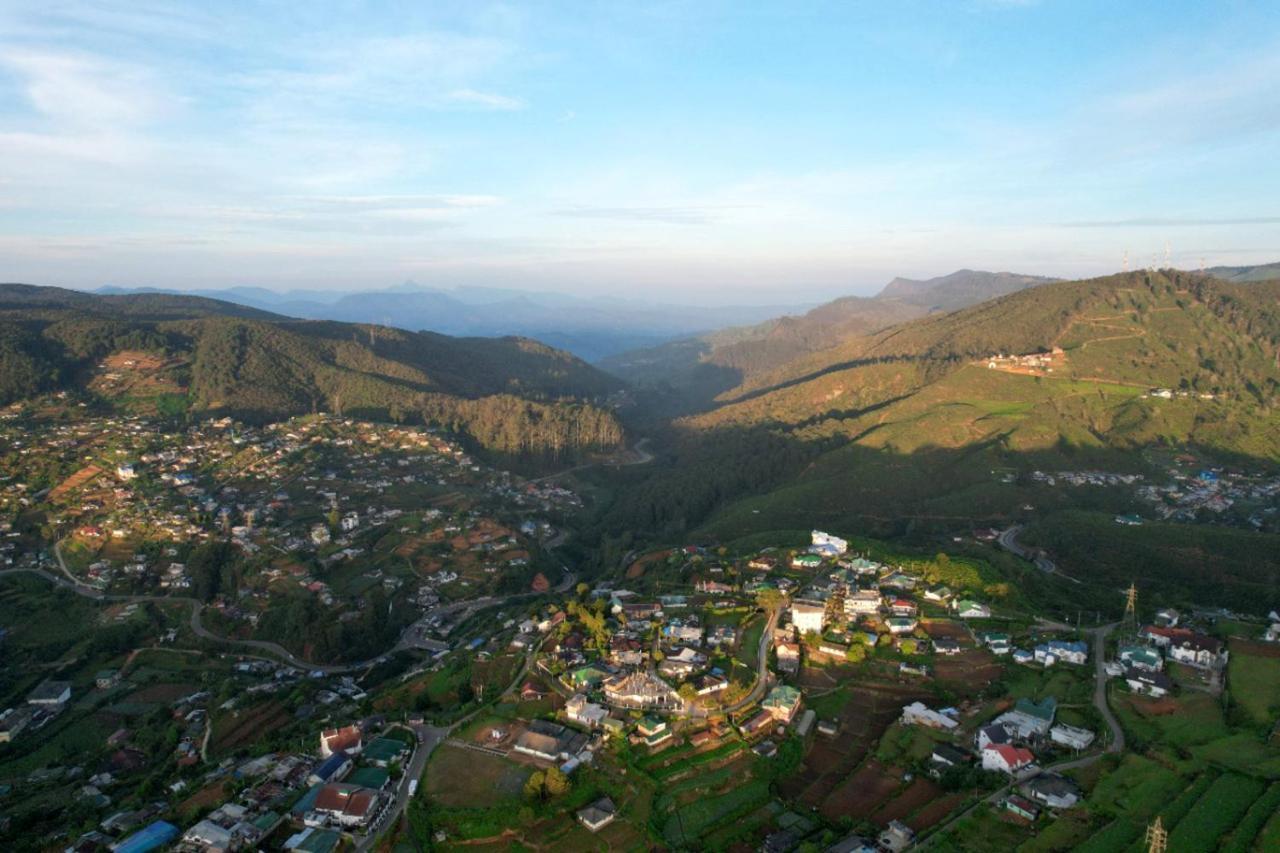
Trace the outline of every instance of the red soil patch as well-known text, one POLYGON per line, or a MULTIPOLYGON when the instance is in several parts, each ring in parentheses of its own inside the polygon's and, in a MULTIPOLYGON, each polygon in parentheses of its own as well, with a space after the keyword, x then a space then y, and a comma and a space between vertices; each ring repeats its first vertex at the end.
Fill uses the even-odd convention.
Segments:
POLYGON ((889 769, 880 764, 873 759, 864 764, 855 774, 834 790, 821 807, 822 815, 831 820, 836 820, 848 814, 856 819, 868 817, 883 805, 900 787, 900 779, 890 773, 889 769))
POLYGON ((89 465, 73 474, 53 489, 48 496, 49 500, 56 501, 64 497, 69 493, 85 485, 102 473, 103 469, 96 465, 89 465))
POLYGON ((1258 641, 1235 638, 1230 639, 1231 653, 1257 657, 1272 658, 1280 657, 1280 644, 1266 643, 1258 641))
POLYGON ((939 787, 929 780, 917 776, 908 787, 883 806, 871 819, 880 826, 887 826, 891 820, 902 820, 938 797, 943 793, 939 787))
POLYGON ((923 807, 913 816, 904 822, 918 833, 941 822, 964 802, 965 798, 963 794, 951 794, 934 800, 923 807))

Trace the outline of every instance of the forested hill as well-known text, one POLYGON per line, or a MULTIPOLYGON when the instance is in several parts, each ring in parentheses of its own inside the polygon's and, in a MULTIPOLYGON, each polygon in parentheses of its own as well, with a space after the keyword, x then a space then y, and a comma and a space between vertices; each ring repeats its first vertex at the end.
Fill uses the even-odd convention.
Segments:
POLYGON ((262 311, 203 298, 159 294, 102 296, 24 285, 0 285, 0 403, 9 403, 49 391, 74 390, 128 410, 156 401, 163 408, 201 415, 222 413, 257 422, 317 411, 440 424, 464 432, 485 448, 506 453, 560 454, 619 445, 623 433, 614 416, 600 404, 622 384, 571 355, 527 339, 456 338, 376 326, 287 319, 262 311))
POLYGON ((635 384, 660 389, 669 396, 676 411, 696 410, 724 391, 801 358, 833 348, 849 340, 940 311, 949 311, 1050 282, 1055 279, 1014 273, 964 270, 927 280, 894 279, 875 297, 844 297, 819 306, 800 316, 784 316, 751 327, 730 328, 606 358, 599 363, 603 368, 635 384))
POLYGON ((845 341, 739 383, 702 411, 676 420, 666 435, 671 471, 652 471, 625 494, 613 513, 618 527, 637 517, 654 529, 680 530, 735 512, 768 515, 773 524, 803 526, 806 518, 839 519, 853 525, 917 516, 1010 518, 1024 501, 1016 490, 993 489, 993 470, 1017 472, 1097 465, 1141 466, 1147 448, 1190 447, 1270 468, 1280 461, 1280 281, 1234 285, 1205 275, 1166 270, 1045 284, 949 314, 928 316, 845 341), (1041 353, 1044 360, 1014 358, 1041 353))

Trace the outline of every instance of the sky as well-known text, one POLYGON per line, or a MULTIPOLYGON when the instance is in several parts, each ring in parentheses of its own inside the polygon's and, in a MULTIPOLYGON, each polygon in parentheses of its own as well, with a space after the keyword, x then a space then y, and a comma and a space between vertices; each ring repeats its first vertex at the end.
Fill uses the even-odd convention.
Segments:
POLYGON ((0 280, 75 287, 121 286, 364 289, 413 281, 433 287, 490 286, 700 302, 792 302, 874 291, 895 275, 926 277, 964 267, 1077 277, 1156 263, 1186 267, 1280 261, 1280 3, 1000 0, 792 2, 304 3, 0 0, 0 280))

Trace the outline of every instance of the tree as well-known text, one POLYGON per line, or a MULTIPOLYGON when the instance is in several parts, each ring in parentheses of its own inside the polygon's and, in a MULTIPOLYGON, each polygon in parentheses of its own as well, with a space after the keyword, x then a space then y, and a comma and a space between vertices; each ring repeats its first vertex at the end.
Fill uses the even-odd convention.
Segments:
POLYGON ((591 587, 586 582, 580 582, 575 586, 576 593, 579 598, 585 598, 591 587))
POLYGON ((865 660, 867 652, 867 648, 864 644, 854 643, 848 649, 845 654, 846 660, 851 663, 860 663, 865 660))
POLYGON ((693 684, 689 682, 682 683, 677 691, 678 695, 687 703, 692 703, 697 697, 697 691, 693 684))
POLYGON ((917 641, 914 639, 903 639, 900 643, 900 649, 904 655, 915 655, 917 652, 917 641))
POLYGON ((802 635, 802 641, 806 648, 811 651, 816 650, 821 643, 821 637, 817 631, 809 630, 802 635))
POLYGON ((773 613, 780 609, 783 599, 783 595, 779 590, 771 588, 765 588, 756 593, 756 601, 757 607, 769 613, 773 613))

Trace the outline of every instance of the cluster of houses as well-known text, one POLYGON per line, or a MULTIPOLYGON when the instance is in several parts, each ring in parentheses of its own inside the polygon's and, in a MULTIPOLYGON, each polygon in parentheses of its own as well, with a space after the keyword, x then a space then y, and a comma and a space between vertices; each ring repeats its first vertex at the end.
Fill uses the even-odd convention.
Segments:
POLYGON ((1122 643, 1118 648, 1116 659, 1107 665, 1108 673, 1114 677, 1122 677, 1133 692, 1160 699, 1173 691, 1174 683, 1165 671, 1166 661, 1209 672, 1220 671, 1227 666, 1229 654, 1223 641, 1179 624, 1179 614, 1172 610, 1162 610, 1157 615, 1157 623, 1141 627, 1135 642, 1122 643))
POLYGON ((1194 522, 1205 517, 1221 516, 1234 506, 1239 505, 1247 508, 1239 516, 1254 528, 1275 529, 1277 511, 1280 507, 1280 475, 1256 473, 1205 467, 1192 474, 1176 468, 1170 470, 1171 481, 1163 484, 1149 484, 1137 490, 1138 496, 1149 504, 1156 517, 1173 521, 1194 522))
POLYGON ((46 680, 36 686, 28 696, 24 704, 0 711, 0 743, 9 743, 17 738, 25 731, 36 731, 48 724, 63 712, 72 695, 72 687, 68 681, 46 680))

